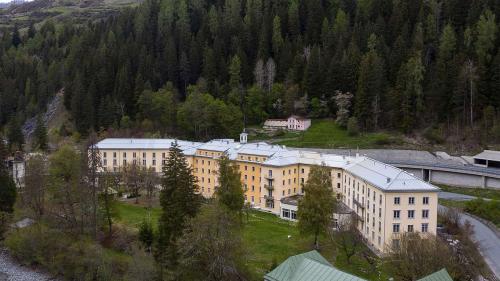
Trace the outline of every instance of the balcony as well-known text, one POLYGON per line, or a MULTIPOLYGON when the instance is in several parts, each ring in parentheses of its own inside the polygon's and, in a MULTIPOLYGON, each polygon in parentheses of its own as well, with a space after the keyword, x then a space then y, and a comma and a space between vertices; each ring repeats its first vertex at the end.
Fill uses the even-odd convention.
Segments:
POLYGON ((274 179, 273 175, 268 175, 270 174, 266 175, 263 177, 269 180, 274 180, 274 179))
POLYGON ((265 205, 266 208, 274 208, 274 197, 272 196, 264 195, 265 205))
POLYGON ((264 188, 270 190, 274 190, 274 186, 272 185, 264 185, 264 188))
POLYGON ((359 207, 363 209, 365 209, 364 203, 363 205, 362 203, 358 201, 353 197, 353 203, 359 207))

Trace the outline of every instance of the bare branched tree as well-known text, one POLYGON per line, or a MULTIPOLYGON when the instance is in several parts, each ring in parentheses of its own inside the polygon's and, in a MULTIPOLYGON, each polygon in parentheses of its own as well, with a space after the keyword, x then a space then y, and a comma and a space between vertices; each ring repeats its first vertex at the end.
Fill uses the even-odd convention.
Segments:
POLYGON ((95 134, 92 134, 89 138, 87 148, 87 170, 86 177, 87 183, 90 189, 91 200, 92 208, 92 219, 91 217, 94 238, 97 238, 98 220, 98 207, 99 181, 99 174, 102 170, 102 163, 101 159, 100 152, 97 146, 97 138, 95 134))
POLYGON ((25 185, 22 187, 21 198, 23 205, 33 216, 35 220, 39 220, 45 215, 45 200, 47 184, 47 172, 46 161, 42 155, 34 155, 26 162, 25 175, 25 185))

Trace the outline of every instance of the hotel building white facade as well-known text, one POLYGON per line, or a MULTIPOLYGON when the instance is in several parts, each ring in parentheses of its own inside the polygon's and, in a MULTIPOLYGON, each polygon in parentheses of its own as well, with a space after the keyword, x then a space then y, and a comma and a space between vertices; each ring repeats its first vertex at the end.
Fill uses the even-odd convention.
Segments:
MULTIPOLYGON (((405 232, 435 233, 437 221, 438 188, 402 170, 366 157, 357 155, 350 157, 291 149, 281 146, 264 143, 246 143, 246 135, 242 133, 241 142, 236 142, 231 139, 217 139, 205 143, 184 141, 177 142, 198 181, 200 193, 207 198, 213 196, 217 184, 218 172, 218 158, 225 154, 239 166, 242 184, 245 191, 245 198, 253 207, 292 219, 292 210, 282 208, 282 199, 303 194, 303 186, 307 181, 310 169, 316 165, 324 165, 331 168, 332 188, 339 201, 345 204, 355 215, 359 229, 368 244, 377 251, 384 252, 387 245, 399 243, 398 236, 405 232)), ((153 167, 159 174, 168 156, 169 149, 175 140, 171 139, 105 139, 97 144, 100 151, 104 169, 111 171, 118 171, 125 165, 135 163, 149 167, 153 167)))

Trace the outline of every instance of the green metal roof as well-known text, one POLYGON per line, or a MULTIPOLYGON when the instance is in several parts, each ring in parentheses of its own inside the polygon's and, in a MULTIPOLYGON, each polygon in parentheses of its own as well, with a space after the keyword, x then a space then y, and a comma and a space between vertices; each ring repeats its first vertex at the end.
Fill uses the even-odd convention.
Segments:
POLYGON ((332 266, 325 258, 320 255, 317 251, 314 250, 309 252, 304 253, 290 257, 272 271, 264 276, 264 280, 273 281, 367 281, 339 270, 332 266))
POLYGON ((423 278, 416 281, 453 281, 453 280, 444 267, 443 269, 442 269, 423 278))

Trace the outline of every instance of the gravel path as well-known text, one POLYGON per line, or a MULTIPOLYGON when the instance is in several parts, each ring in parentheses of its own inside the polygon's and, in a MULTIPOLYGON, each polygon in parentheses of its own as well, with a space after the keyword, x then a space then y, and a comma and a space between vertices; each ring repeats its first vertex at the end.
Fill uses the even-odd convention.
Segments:
POLYGON ((4 250, 0 249, 0 281, 48 281, 50 280, 55 281, 56 279, 49 276, 45 274, 24 266, 22 266, 15 262, 4 250))

